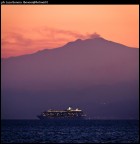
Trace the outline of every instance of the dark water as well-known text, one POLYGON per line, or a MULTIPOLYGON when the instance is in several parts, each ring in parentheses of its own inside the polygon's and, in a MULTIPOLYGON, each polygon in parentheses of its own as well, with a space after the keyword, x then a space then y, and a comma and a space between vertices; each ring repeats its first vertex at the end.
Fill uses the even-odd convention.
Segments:
POLYGON ((1 142, 4 143, 138 143, 139 141, 139 123, 138 121, 130 120, 90 120, 70 122, 71 121, 59 121, 47 122, 43 122, 39 120, 2 120, 1 123, 2 126, 1 131, 1 142))

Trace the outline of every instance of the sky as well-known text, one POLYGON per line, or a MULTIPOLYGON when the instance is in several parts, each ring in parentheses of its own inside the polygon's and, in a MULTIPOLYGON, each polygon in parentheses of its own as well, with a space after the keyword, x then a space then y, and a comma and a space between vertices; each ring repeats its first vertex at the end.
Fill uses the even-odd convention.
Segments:
POLYGON ((56 48, 62 46, 68 42, 73 41, 77 39, 86 39, 91 37, 93 33, 97 33, 102 37, 109 40, 123 44, 127 46, 139 48, 139 5, 2 5, 1 16, 2 23, 1 30, 1 53, 2 58, 8 58, 6 57, 16 56, 33 53, 45 49, 51 49, 56 48))

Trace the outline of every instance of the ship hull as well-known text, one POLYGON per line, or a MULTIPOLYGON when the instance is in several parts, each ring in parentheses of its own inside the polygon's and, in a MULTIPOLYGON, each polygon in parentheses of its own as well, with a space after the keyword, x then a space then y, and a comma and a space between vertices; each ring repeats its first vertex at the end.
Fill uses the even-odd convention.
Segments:
POLYGON ((61 120, 59 121, 64 120, 71 120, 69 121, 74 120, 84 120, 86 118, 84 117, 50 117, 44 116, 40 115, 42 116, 36 116, 41 120, 45 120, 50 121, 51 119, 51 121, 55 120, 56 122, 56 120, 58 121, 61 120))

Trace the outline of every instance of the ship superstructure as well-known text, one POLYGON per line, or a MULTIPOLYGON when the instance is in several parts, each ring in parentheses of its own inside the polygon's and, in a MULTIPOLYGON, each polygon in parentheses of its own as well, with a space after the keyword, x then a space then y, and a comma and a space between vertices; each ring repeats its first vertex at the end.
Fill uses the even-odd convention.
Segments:
POLYGON ((83 119, 87 116, 83 113, 83 111, 77 108, 76 109, 72 109, 70 106, 68 109, 64 110, 51 110, 51 109, 47 111, 42 112, 41 115, 36 116, 40 119, 83 119))

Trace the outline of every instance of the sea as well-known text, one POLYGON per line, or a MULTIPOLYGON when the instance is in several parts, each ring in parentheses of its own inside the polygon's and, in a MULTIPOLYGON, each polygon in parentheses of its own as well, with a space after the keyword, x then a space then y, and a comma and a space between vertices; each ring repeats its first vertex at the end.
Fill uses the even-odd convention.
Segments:
POLYGON ((1 143, 139 143, 139 121, 137 120, 90 120, 68 121, 51 121, 31 120, 1 120, 1 143))

